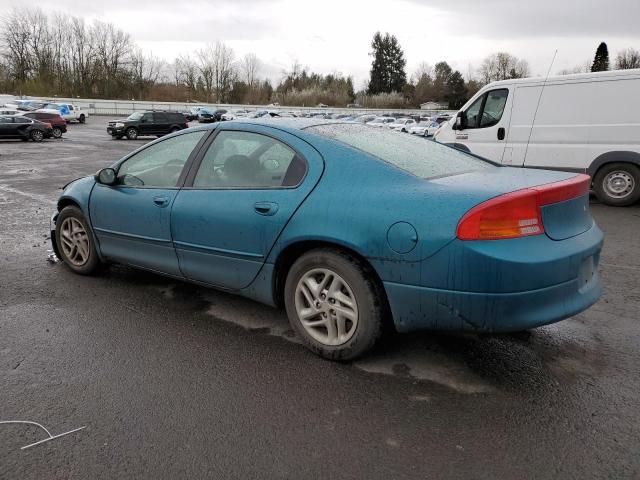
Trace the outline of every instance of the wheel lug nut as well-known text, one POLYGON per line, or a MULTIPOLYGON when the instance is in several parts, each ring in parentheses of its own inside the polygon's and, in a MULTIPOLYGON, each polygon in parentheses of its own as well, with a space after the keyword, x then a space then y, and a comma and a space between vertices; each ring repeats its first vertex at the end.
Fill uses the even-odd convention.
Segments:
POLYGON ((327 313, 325 312, 323 312, 322 315, 325 319, 327 317, 327 313))
POLYGON ((333 304, 335 303, 335 299, 331 298, 330 297, 329 302, 333 304))
POLYGON ((321 294, 321 299, 324 300, 326 299, 326 295, 325 294, 321 294))

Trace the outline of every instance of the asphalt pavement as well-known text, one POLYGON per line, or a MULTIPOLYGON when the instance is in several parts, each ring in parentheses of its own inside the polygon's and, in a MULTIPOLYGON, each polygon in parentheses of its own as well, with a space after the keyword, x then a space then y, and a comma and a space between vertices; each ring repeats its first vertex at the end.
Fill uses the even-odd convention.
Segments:
POLYGON ((62 184, 106 166, 151 139, 113 140, 105 133, 107 117, 90 117, 86 125, 71 125, 64 139, 42 143, 0 140, 0 421, 37 421, 55 435, 79 428, 83 429, 26 449, 20 448, 48 437, 35 425, 0 423, 0 479, 250 478, 430 478, 499 479, 596 478, 640 478, 640 207, 612 208, 592 202, 592 212, 606 235, 600 266, 605 289, 604 297, 591 309, 563 322, 521 334, 505 335, 409 334, 390 337, 370 356, 349 364, 330 363, 313 355, 297 342, 282 311, 227 294, 116 265, 97 277, 72 275, 61 263, 47 262, 49 218, 62 184))

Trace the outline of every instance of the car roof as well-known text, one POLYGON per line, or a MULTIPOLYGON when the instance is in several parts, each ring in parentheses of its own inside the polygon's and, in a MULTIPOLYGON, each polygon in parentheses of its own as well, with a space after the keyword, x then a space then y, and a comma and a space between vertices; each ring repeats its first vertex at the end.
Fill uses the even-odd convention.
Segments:
POLYGON ((246 125, 248 124, 272 127, 281 129, 298 130, 303 130, 311 127, 329 124, 348 124, 353 123, 346 121, 308 117, 271 117, 267 118, 258 118, 247 120, 239 120, 225 121, 224 125, 231 125, 235 126, 246 125))

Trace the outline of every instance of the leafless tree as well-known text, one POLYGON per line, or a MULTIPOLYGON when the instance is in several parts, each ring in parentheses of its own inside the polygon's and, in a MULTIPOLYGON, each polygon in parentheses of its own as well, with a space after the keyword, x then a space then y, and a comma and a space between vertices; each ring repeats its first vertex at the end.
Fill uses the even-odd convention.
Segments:
POLYGON ((196 91, 197 87, 198 77, 198 67, 195 61, 188 55, 183 55, 178 58, 179 63, 181 68, 181 78, 183 83, 187 88, 189 95, 194 95, 196 91))
POLYGON ((616 57, 615 68, 619 70, 640 68, 640 51, 632 48, 628 48, 619 52, 616 57))
POLYGON ((433 66, 426 62, 421 62, 418 66, 414 72, 411 77, 411 82, 415 84, 419 82, 424 77, 433 78, 433 66))
POLYGON ((497 52, 486 57, 483 61, 479 70, 479 74, 482 82, 486 83, 513 78, 522 78, 530 75, 528 63, 524 60, 518 58, 506 52, 497 52))
POLYGON ((241 69, 244 76, 244 80, 247 84, 250 89, 255 88, 258 81, 258 76, 260 68, 261 63, 257 56, 253 53, 248 53, 242 58, 241 63, 241 69))

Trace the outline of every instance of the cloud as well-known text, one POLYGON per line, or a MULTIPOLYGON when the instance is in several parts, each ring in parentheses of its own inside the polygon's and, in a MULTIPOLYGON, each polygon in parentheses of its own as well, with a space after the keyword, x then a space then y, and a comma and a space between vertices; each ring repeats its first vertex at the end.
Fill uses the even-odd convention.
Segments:
POLYGON ((638 35, 638 19, 640 19, 640 0, 609 0, 605 2, 596 0, 462 0, 447 2, 428 0, 405 0, 409 3, 440 10, 447 13, 451 22, 453 32, 464 35, 476 35, 485 38, 498 39, 512 37, 542 37, 550 35, 556 37, 592 37, 597 34, 604 39, 608 36, 621 37, 638 35))

